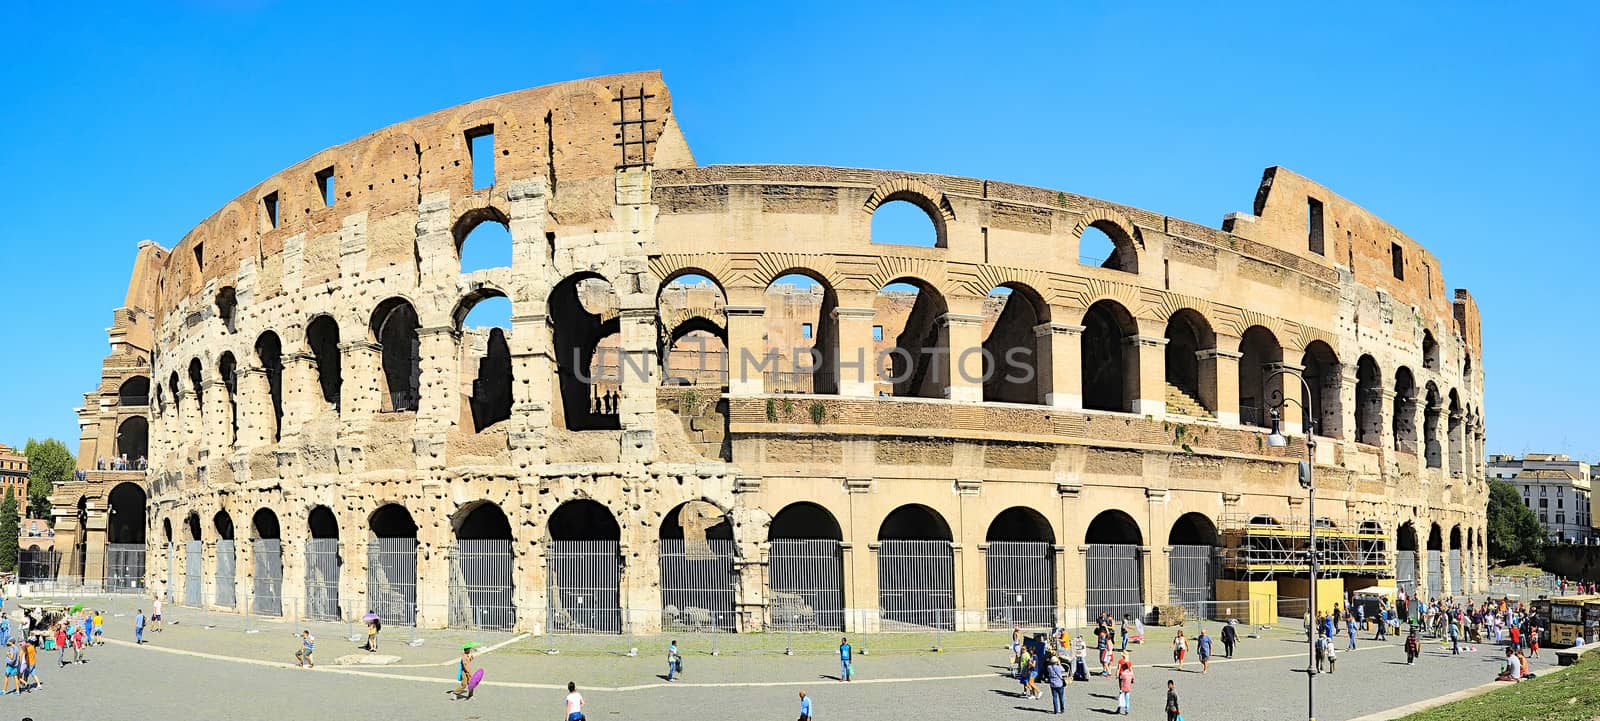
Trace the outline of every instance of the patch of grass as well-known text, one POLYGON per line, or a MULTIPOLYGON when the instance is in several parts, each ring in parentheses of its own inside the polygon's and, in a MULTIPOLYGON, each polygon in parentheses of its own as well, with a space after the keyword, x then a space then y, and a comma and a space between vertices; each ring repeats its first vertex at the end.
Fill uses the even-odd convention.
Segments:
POLYGON ((1500 575, 1516 577, 1537 577, 1545 575, 1545 571, 1535 566, 1527 565, 1517 565, 1513 566, 1500 567, 1491 569, 1491 575, 1500 575))
POLYGON ((1562 672, 1517 683, 1477 696, 1457 701, 1426 711, 1404 717, 1399 721, 1507 721, 1511 719, 1545 721, 1589 721, 1600 716, 1600 654, 1588 653, 1574 666, 1562 672))

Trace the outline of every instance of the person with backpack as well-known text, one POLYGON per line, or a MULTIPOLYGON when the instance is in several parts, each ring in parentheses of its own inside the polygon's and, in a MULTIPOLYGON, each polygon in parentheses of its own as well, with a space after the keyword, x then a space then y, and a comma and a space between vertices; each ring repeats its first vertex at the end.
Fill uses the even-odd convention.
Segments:
POLYGON ((667 682, 674 682, 677 674, 681 672, 681 657, 675 640, 672 640, 669 644, 667 651, 668 672, 666 678, 667 682))
POLYGON ((1225 654, 1225 658, 1232 658, 1234 650, 1238 637, 1235 623, 1231 619, 1223 628, 1221 632, 1221 639, 1224 646, 1225 654))
POLYGON ((853 650, 847 638, 842 637, 839 649, 839 656, 841 664, 840 682, 850 682, 853 677, 853 650))

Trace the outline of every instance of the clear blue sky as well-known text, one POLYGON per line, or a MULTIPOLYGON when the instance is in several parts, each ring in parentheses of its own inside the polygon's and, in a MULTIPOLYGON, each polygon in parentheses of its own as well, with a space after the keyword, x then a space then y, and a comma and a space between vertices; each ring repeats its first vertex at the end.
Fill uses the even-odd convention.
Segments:
POLYGON ((170 247, 197 222, 259 180, 324 148, 430 111, 505 91, 600 74, 659 67, 674 93, 674 110, 700 163, 808 163, 934 171, 1046 186, 1139 206, 1216 227, 1226 211, 1249 211, 1262 168, 1278 163, 1316 179, 1394 223, 1440 256, 1448 285, 1472 289, 1484 313, 1490 452, 1563 451, 1598 460, 1595 320, 1588 297, 1600 259, 1594 223, 1600 95, 1600 12, 1580 4, 1533 7, 1457 3, 1412 8, 1236 3, 1229 10, 1077 3, 980 9, 972 3, 729 3, 719 10, 700 3, 351 3, 188 0, 168 3, 25 3, 9 7, 0 35, 0 247, 4 252, 4 352, 0 354, 0 443, 57 435, 76 451, 75 408, 95 382, 111 311, 122 299, 137 241, 148 237, 170 247))

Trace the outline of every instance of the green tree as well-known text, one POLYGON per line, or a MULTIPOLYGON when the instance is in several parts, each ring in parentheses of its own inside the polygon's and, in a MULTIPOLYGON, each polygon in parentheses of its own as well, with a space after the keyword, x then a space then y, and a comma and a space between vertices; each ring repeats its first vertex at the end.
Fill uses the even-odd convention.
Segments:
POLYGON ((1514 485, 1500 480, 1491 480, 1487 517, 1488 551, 1491 560, 1502 564, 1541 563, 1544 557, 1543 551, 1547 536, 1546 531, 1532 510, 1528 508, 1514 485))
POLYGON ((56 485, 71 480, 75 466, 75 459, 65 444, 53 437, 40 441, 29 439, 24 448, 24 453, 28 459, 30 472, 28 507, 31 517, 44 519, 53 525, 49 498, 56 485))
POLYGON ((12 488, 7 485, 4 502, 0 504, 0 572, 16 572, 19 549, 19 507, 18 500, 12 488))

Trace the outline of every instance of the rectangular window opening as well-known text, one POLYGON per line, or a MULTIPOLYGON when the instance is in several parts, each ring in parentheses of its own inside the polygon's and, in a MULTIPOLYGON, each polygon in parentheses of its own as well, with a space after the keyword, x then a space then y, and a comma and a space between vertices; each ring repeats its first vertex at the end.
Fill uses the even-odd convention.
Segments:
POLYGON ((1404 255, 1404 251, 1401 245, 1397 243, 1391 243, 1391 257, 1393 278, 1400 280, 1404 280, 1404 272, 1405 266, 1404 255))
POLYGON ((262 198, 264 217, 269 228, 276 229, 279 224, 278 194, 275 190, 262 198))
POLYGON ((802 338, 807 339, 812 339, 814 330, 812 323, 803 323, 801 329, 802 338))
POLYGON ((493 186, 495 182, 495 150, 493 125, 484 125, 466 132, 465 136, 468 142, 469 161, 471 169, 473 189, 477 190, 493 186))
POLYGON ((330 167, 316 173, 316 180, 319 192, 324 202, 325 207, 331 207, 336 203, 334 167, 330 167))
POLYGON ((1324 230, 1323 203, 1317 199, 1307 197, 1307 220, 1308 246, 1310 251, 1319 255, 1325 255, 1324 240, 1324 230))
POLYGON ((872 328, 872 337, 874 341, 883 341, 883 326, 879 325, 874 325, 872 328))
POLYGON ((201 243, 196 243, 193 247, 193 253, 197 270, 203 270, 205 265, 204 260, 203 242, 201 243))

